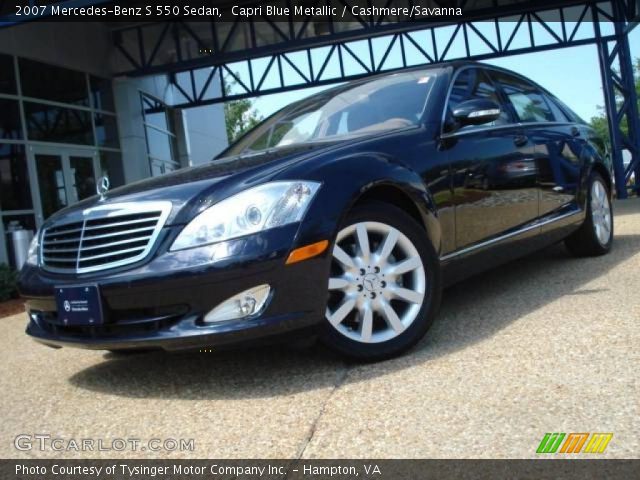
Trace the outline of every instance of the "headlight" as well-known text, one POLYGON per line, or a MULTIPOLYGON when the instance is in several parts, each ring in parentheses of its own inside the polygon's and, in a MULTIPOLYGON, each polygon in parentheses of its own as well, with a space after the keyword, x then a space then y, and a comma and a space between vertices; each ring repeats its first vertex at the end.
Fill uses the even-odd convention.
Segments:
POLYGON ((185 226, 170 248, 174 251, 223 241, 262 231, 300 221, 303 217, 320 184, 315 182, 299 181, 288 181, 286 182, 273 182, 261 185, 239 193, 214 205, 201 213, 185 226))
POLYGON ((36 233, 31 241, 28 249, 27 256, 25 263, 30 265, 37 266, 38 264, 38 260, 39 238, 39 232, 36 233))

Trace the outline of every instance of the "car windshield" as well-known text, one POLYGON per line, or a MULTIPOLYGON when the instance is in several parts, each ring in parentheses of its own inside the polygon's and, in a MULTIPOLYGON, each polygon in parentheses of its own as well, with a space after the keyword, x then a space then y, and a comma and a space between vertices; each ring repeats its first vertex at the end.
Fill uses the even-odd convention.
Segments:
POLYGON ((316 141, 330 140, 339 137, 367 134, 417 125, 421 118, 428 93, 437 73, 434 69, 393 74, 363 83, 359 82, 345 85, 313 96, 295 103, 281 110, 263 122, 233 145, 225 152, 225 156, 316 141))

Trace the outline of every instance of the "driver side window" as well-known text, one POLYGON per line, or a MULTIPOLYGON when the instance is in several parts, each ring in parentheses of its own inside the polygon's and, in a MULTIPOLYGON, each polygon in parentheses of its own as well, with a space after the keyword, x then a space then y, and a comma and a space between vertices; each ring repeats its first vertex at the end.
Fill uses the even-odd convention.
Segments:
MULTIPOLYGON (((462 102, 475 99, 489 99, 500 105, 501 113, 498 119, 490 123, 482 125, 482 127, 504 125, 513 123, 508 110, 502 101, 496 89, 485 71, 478 68, 467 68, 459 72, 452 87, 447 107, 447 115, 451 116, 454 109, 462 102)), ((462 128, 467 129, 478 128, 478 126, 470 125, 462 128)))

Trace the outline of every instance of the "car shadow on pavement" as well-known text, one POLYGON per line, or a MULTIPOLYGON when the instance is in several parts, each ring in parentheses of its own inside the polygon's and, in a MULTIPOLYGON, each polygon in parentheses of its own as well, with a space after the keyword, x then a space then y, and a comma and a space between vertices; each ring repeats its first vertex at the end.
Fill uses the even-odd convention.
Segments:
POLYGON ((105 353, 104 361, 76 373, 69 380, 74 386, 91 391, 134 398, 225 399, 264 398, 330 388, 341 382, 358 382, 424 363, 466 348, 491 337, 524 316, 564 296, 597 294, 607 287, 593 288, 585 286, 640 251, 640 235, 617 235, 611 254, 601 257, 578 259, 571 257, 561 243, 471 278, 451 287, 444 292, 441 310, 430 332, 415 348, 398 358, 380 363, 360 365, 349 363, 318 346, 302 350, 294 350, 285 346, 276 346, 208 353, 175 353, 151 352, 121 356, 105 353))
POLYGON ((614 200, 612 207, 613 207, 614 216, 617 217, 640 215, 640 198, 633 197, 623 200, 614 200))

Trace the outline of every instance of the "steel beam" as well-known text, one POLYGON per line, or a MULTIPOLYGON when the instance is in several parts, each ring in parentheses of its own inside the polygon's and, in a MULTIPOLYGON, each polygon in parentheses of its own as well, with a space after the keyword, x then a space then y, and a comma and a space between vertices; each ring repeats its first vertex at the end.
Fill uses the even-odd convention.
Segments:
MULTIPOLYGON (((371 17, 354 17, 351 25, 329 21, 324 32, 309 18, 302 22, 289 21, 287 27, 266 19, 261 22, 213 23, 203 31, 201 23, 143 24, 114 31, 114 41, 127 75, 168 74, 178 99, 174 107, 186 108, 335 83, 419 65, 430 65, 449 60, 466 59, 480 60, 585 45, 597 45, 612 149, 611 154, 618 198, 628 196, 626 185, 635 172, 635 182, 630 188, 637 193, 640 182, 640 126, 628 35, 640 19, 637 0, 543 0, 534 2, 524 0, 501 5, 482 3, 474 10, 465 10, 465 22, 426 23, 371 17), (603 35, 600 22, 610 22, 615 33, 603 35), (629 150, 632 160, 625 170, 622 150, 629 150), (174 54, 169 58, 158 58, 158 52, 169 48, 174 54), (584 24, 592 25, 590 33, 577 35, 584 24), (516 25, 511 31, 504 31, 505 20, 516 25), (561 29, 553 28, 548 15, 561 24, 561 29), (529 40, 522 45, 523 36, 529 40), (198 82, 195 77, 206 79, 198 82)), ((327 4, 350 6, 355 0, 323 0, 327 4)), ((463 5, 465 0, 458 0, 453 5, 463 5)))
MULTIPOLYGON (((280 52, 265 56, 229 63, 223 62, 213 53, 209 67, 169 73, 169 77, 178 93, 177 107, 197 106, 335 83, 413 66, 434 64, 449 60, 460 59, 480 60, 590 44, 595 44, 598 39, 613 40, 616 36, 595 35, 592 25, 592 17, 611 22, 614 16, 605 8, 610 2, 589 2, 578 7, 577 21, 569 21, 560 13, 556 12, 562 28, 542 19, 540 12, 524 13, 516 16, 507 28, 503 16, 481 23, 467 21, 448 26, 429 26, 416 23, 402 27, 411 29, 357 41, 341 41, 334 39, 332 44, 324 47, 310 47, 292 52, 280 52), (193 75, 194 70, 208 79, 204 82, 194 82, 193 75), (212 88, 214 81, 222 84, 220 89, 212 88), (470 38, 476 40, 472 45, 470 38)), ((158 28, 159 42, 164 41, 162 31, 158 28)))
MULTIPOLYGON (((318 22, 315 16, 299 16, 286 22, 276 22, 266 16, 232 21, 189 22, 178 18, 171 22, 176 35, 169 39, 162 34, 162 23, 145 23, 113 29, 113 39, 119 54, 115 57, 118 73, 124 75, 146 75, 181 71, 242 61, 254 58, 353 41, 364 40, 381 36, 424 29, 425 18, 401 17, 389 18, 382 15, 362 17, 347 14, 347 20, 328 18, 326 22, 318 22), (161 42, 175 52, 174 56, 160 59, 150 54, 161 42), (201 51, 211 52, 211 55, 201 55, 201 51)), ((525 15, 533 15, 588 5, 599 0, 490 0, 471 2, 467 0, 424 0, 420 2, 407 0, 396 2, 404 6, 416 4, 433 7, 463 7, 465 22, 492 21, 499 17, 504 18, 525 15)), ((349 12, 352 7, 357 5, 394 6, 393 0, 306 0, 306 5, 329 6, 349 12)), ((254 7, 265 3, 258 0, 235 1, 219 0, 214 3, 218 8, 229 8, 236 3, 247 7, 254 7)), ((457 24, 452 20, 438 22, 430 21, 429 25, 434 27, 457 24)), ((272 0, 271 4, 291 6, 290 0, 272 0)))
MULTIPOLYGON (((624 19, 631 15, 635 16, 637 12, 628 9, 628 5, 623 1, 614 1, 613 7, 615 18, 623 20, 615 22, 615 34, 613 40, 601 38, 597 42, 601 74, 611 145, 611 158, 614 169, 617 198, 627 198, 629 192, 640 193, 640 121, 638 107, 638 97, 636 92, 632 58, 630 51, 628 37, 629 28, 624 19), (625 167, 623 155, 624 150, 628 151, 631 157, 629 165, 625 167)), ((596 24, 596 36, 600 33, 599 25, 596 24)))

